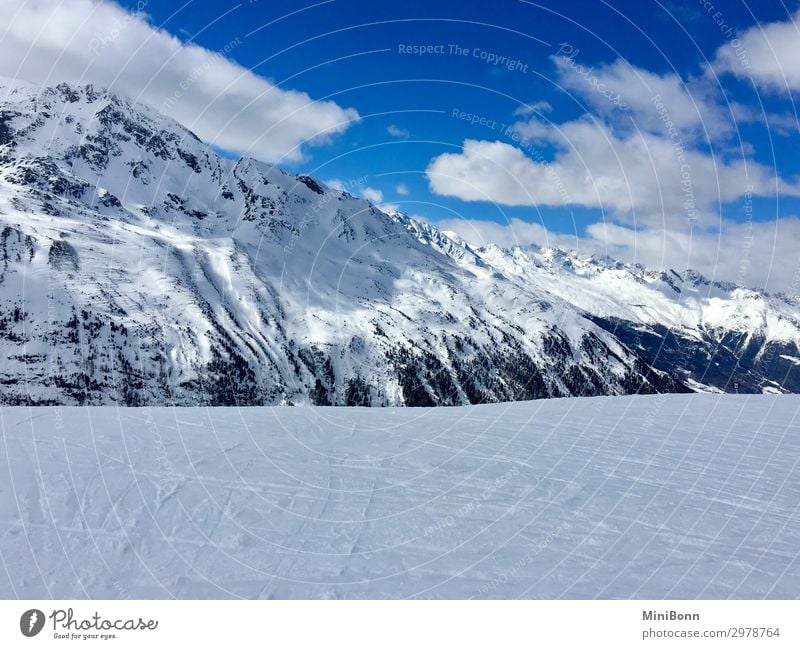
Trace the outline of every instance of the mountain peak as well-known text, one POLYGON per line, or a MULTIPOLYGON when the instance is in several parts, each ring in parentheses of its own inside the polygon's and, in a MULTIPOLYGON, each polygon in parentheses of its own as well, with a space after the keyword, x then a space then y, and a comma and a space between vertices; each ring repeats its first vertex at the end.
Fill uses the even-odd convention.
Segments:
POLYGON ((800 391, 800 319, 796 303, 764 294, 756 301, 735 287, 709 281, 695 273, 655 272, 607 258, 584 257, 556 248, 476 248, 427 222, 398 213, 386 214, 364 200, 331 188, 306 173, 297 175, 247 157, 236 162, 220 156, 180 125, 147 106, 94 87, 60 84, 46 88, 7 84, 0 116, 0 326, 5 362, 0 368, 4 403, 243 404, 445 405, 561 396, 723 390, 736 382, 739 391, 800 391))

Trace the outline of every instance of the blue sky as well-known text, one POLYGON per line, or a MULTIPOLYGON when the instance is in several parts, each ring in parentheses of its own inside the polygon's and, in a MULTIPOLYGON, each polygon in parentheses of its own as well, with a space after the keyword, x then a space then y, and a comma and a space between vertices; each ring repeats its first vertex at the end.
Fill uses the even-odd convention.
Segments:
POLYGON ((529 2, 525 0, 383 3, 342 0, 294 2, 251 0, 236 4, 196 0, 180 2, 73 0, 68 9, 54 0, 37 3, 9 0, 14 17, 5 36, 0 73, 44 84, 63 80, 98 83, 145 101, 187 125, 218 150, 234 157, 245 154, 351 188, 376 202, 431 220, 477 243, 560 245, 658 266, 696 267, 711 275, 764 286, 792 284, 785 257, 800 267, 795 251, 800 244, 800 164, 796 99, 800 92, 800 16, 797 0, 745 3, 738 0, 529 2))
MULTIPOLYGON (((539 221, 556 232, 567 232, 595 221, 602 210, 583 206, 509 207, 493 201, 465 201, 431 192, 424 172, 430 160, 441 153, 459 150, 465 138, 513 142, 502 125, 516 123, 515 111, 523 104, 550 103, 549 119, 560 124, 590 112, 583 97, 560 86, 552 58, 565 43, 580 53, 573 59, 586 67, 608 65, 619 59, 636 68, 659 74, 677 74, 683 79, 700 76, 719 48, 730 41, 718 20, 742 33, 754 25, 786 20, 795 7, 777 2, 716 2, 712 12, 700 2, 572 2, 468 2, 378 3, 339 0, 318 5, 312 3, 254 2, 223 6, 216 2, 154 3, 145 8, 153 23, 182 38, 216 51, 240 38, 229 57, 284 87, 306 91, 315 99, 333 99, 338 105, 355 108, 362 119, 329 145, 307 149, 306 160, 283 165, 295 171, 311 171, 323 178, 354 179, 366 175, 368 185, 382 191, 384 200, 433 219, 457 215, 472 218, 503 220, 510 216, 539 221), (521 61, 514 72, 481 58, 489 54, 521 61), (419 55, 400 52, 414 45, 443 45, 434 53, 419 55), (453 117, 454 108, 486 119, 493 127, 453 117), (394 137, 386 131, 393 125, 409 137, 394 137), (402 184, 411 192, 406 195, 397 194, 396 187, 402 184)), ((790 176, 800 173, 797 131, 779 136, 760 123, 740 124, 742 139, 752 146, 752 159, 790 176)), ((727 97, 760 111, 762 101, 767 111, 793 115, 792 99, 780 93, 757 93, 748 80, 726 75, 719 80, 727 97)), ((760 219, 799 213, 797 197, 756 197, 760 219)), ((725 206, 725 217, 741 220, 743 211, 734 204, 725 206)), ((704 146, 740 145, 735 136, 728 141, 700 142, 704 146)))

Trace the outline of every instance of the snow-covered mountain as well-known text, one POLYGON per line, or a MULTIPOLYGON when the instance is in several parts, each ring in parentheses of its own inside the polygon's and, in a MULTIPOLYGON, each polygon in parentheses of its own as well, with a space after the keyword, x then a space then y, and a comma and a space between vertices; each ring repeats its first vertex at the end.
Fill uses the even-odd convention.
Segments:
POLYGON ((400 214, 385 214, 363 199, 251 159, 233 161, 217 155, 187 129, 150 108, 91 86, 38 88, 6 81, 0 89, 0 346, 0 402, 8 404, 263 404, 420 405, 459 404, 559 396, 720 390, 800 392, 800 304, 796 299, 708 281, 695 272, 659 272, 555 249, 471 247, 458 238, 400 214))

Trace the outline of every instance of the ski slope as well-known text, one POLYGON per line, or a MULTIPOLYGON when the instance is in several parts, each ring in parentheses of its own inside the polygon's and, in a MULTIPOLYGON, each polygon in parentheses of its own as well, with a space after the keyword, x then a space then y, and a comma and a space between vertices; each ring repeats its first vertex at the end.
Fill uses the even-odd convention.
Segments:
POLYGON ((797 421, 800 396, 698 394, 562 399, 436 409, 390 408, 3 408, 0 412, 0 598, 794 598, 800 596, 800 426, 797 421))

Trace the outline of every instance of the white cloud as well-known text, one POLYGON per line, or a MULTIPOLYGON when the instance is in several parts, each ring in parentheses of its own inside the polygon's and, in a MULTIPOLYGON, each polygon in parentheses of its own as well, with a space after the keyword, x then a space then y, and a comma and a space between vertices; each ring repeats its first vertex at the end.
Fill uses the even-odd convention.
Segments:
POLYGON ((233 40, 217 53, 195 45, 182 43, 178 38, 149 24, 143 15, 130 13, 110 1, 74 0, 3 0, 3 13, 7 17, 0 38, 0 75, 40 84, 56 83, 62 81, 98 84, 147 103, 184 124, 202 138, 224 149, 274 162, 302 160, 304 146, 325 143, 331 136, 345 131, 358 116, 354 109, 344 109, 331 101, 316 102, 303 92, 283 89, 226 58, 244 41, 233 40))
POLYGON ((516 109, 513 114, 515 116, 529 116, 536 113, 543 113, 552 111, 552 106, 549 102, 542 100, 543 101, 538 101, 531 104, 523 104, 516 109))
POLYGON ((324 180, 325 185, 326 185, 332 189, 339 191, 349 191, 346 185, 342 180, 333 178, 335 179, 328 179, 324 180))
POLYGON ((627 62, 619 59, 612 63, 594 68, 578 64, 572 59, 561 56, 552 57, 556 65, 559 85, 576 94, 590 106, 596 114, 601 115, 616 127, 626 131, 637 129, 660 134, 668 134, 667 119, 683 139, 716 138, 733 132, 733 120, 708 79, 684 80, 675 73, 657 74, 631 65, 627 62), (659 98, 660 109, 653 98, 659 98))
MULTIPOLYGON (((600 208, 614 217, 630 223, 660 227, 685 223, 691 219, 703 227, 717 222, 719 203, 731 202, 743 196, 748 189, 755 195, 800 194, 799 184, 777 179, 770 168, 750 160, 735 159, 728 161, 697 150, 677 149, 675 141, 652 134, 636 133, 617 137, 607 126, 582 118, 543 132, 536 127, 536 136, 546 136, 558 150, 551 161, 536 149, 521 142, 526 152, 505 142, 465 140, 461 152, 442 154, 432 160, 426 171, 431 189, 436 193, 469 201, 488 201, 510 206, 560 206, 572 204, 600 208)), ((519 132, 526 134, 525 123, 518 125, 519 132)))
POLYGON ((384 197, 383 192, 378 189, 370 187, 364 187, 360 192, 361 197, 369 201, 375 205, 381 210, 385 212, 395 212, 400 210, 400 205, 395 203, 385 202, 383 201, 384 197))
MULTIPOLYGON (((554 57, 559 84, 579 99, 589 111, 582 118, 559 124, 549 121, 534 104, 520 107, 514 114, 524 118, 512 127, 517 136, 504 141, 464 140, 461 152, 441 154, 429 162, 427 176, 432 192, 469 201, 485 201, 507 206, 582 206, 601 209, 604 214, 581 235, 554 233, 540 224, 511 218, 508 224, 470 220, 446 220, 436 224, 479 246, 491 243, 507 246, 533 244, 577 250, 581 253, 605 255, 655 268, 694 268, 711 278, 800 294, 800 218, 739 222, 719 218, 723 205, 739 201, 741 210, 751 206, 751 196, 800 195, 800 178, 779 178, 775 169, 753 161, 754 149, 749 142, 734 142, 737 122, 763 123, 775 134, 799 132, 795 115, 771 114, 727 99, 711 74, 685 80, 676 74, 655 74, 620 60, 592 69, 566 57, 554 57)), ((793 23, 765 26, 766 37, 753 27, 742 38, 758 82, 800 90, 800 60, 797 56, 799 11, 793 23)), ((726 47, 719 50, 716 66, 746 76, 735 46, 733 59, 726 47)))
POLYGON ((606 255, 628 262, 637 262, 654 270, 691 268, 701 272, 709 278, 772 291, 786 291, 793 295, 800 294, 800 218, 787 218, 769 222, 741 222, 723 221, 716 228, 700 231, 648 228, 638 230, 608 222, 598 222, 590 225, 585 236, 553 233, 539 224, 511 218, 507 224, 465 219, 452 219, 436 222, 438 228, 454 232, 470 243, 478 247, 493 243, 505 247, 532 244, 578 251, 582 255, 606 255))
POLYGON ((410 191, 406 185, 401 183, 397 185, 396 189, 396 193, 400 195, 409 195, 410 191))
MULTIPOLYGON (((657 74, 631 65, 626 61, 620 60, 593 68, 578 65, 574 60, 564 57, 553 57, 560 85, 580 98, 618 134, 642 131, 678 139, 689 147, 708 142, 721 150, 727 147, 726 140, 738 135, 737 124, 748 123, 766 123, 773 134, 792 134, 798 131, 797 118, 792 114, 765 113, 762 105, 757 109, 729 99, 723 94, 718 81, 710 74, 685 80, 675 73, 657 74), (619 97, 619 101, 608 100, 609 96, 619 97)), ((550 130, 550 126, 541 121, 530 119, 528 126, 529 131, 536 129, 550 130)), ((738 141, 731 148, 748 148, 750 143, 738 141)), ((515 115, 533 116, 533 112, 517 109, 515 115)))
POLYGON ((409 130, 401 128, 395 125, 390 125, 387 129, 387 131, 391 136, 399 138, 406 139, 410 138, 411 134, 409 130))
POLYGON ((579 238, 575 236, 555 234, 539 223, 533 223, 512 216, 506 224, 491 221, 472 219, 444 219, 433 223, 438 229, 454 232, 460 237, 475 247, 481 247, 491 244, 495 244, 502 247, 524 246, 532 244, 544 247, 556 247, 566 249, 581 249, 579 238))
POLYGON ((370 202, 378 204, 382 202, 383 198, 383 193, 381 190, 369 187, 365 187, 365 188, 361 190, 361 196, 370 202))
POLYGON ((749 78, 763 87, 778 90, 800 91, 800 57, 798 57, 798 42, 800 42, 800 11, 796 11, 788 21, 753 26, 734 39, 719 48, 712 67, 719 72, 729 72, 741 78, 749 78))
POLYGON ((362 185, 362 180, 352 181, 343 181, 339 179, 328 179, 324 181, 327 186, 335 190, 341 191, 345 191, 353 195, 356 195, 369 201, 377 206, 384 211, 390 212, 399 210, 399 205, 392 203, 383 203, 384 195, 380 189, 362 185))
MULTIPOLYGON (((797 116, 793 112, 779 113, 765 111, 762 106, 756 109, 737 102, 731 102, 730 107, 737 121, 761 125, 768 129, 771 135, 796 135, 800 130, 800 123, 797 116)), ((746 149, 753 150, 752 145, 748 142, 737 142, 737 146, 742 146, 746 149)))

